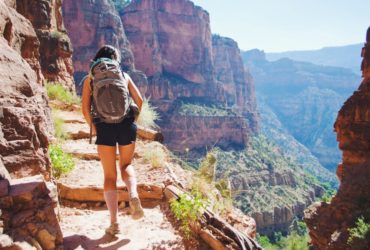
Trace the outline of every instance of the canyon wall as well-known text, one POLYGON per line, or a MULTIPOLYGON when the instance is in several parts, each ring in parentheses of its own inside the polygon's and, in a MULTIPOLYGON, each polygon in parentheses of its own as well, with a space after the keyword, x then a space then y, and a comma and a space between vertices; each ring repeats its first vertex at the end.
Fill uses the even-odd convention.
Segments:
POLYGON ((60 1, 23 1, 9 0, 0 2, 0 170, 0 230, 1 234, 0 249, 30 249, 36 246, 40 249, 56 249, 61 248, 63 238, 54 209, 57 205, 57 194, 49 189, 43 179, 51 179, 51 172, 49 158, 47 152, 53 133, 53 129, 47 95, 44 87, 46 81, 57 81, 73 91, 74 87, 71 53, 72 53, 68 37, 63 32, 63 24, 60 9, 60 1))
POLYGON ((357 91, 345 102, 339 113, 334 126, 339 144, 339 148, 343 151, 342 162, 337 169, 337 173, 340 183, 339 190, 330 203, 317 203, 305 211, 305 220, 310 230, 311 244, 318 249, 369 249, 370 245, 370 237, 369 232, 363 240, 356 238, 352 243, 348 242, 349 234, 348 228, 356 227, 355 222, 362 216, 368 224, 369 223, 370 213, 370 186, 369 182, 370 176, 370 27, 367 32, 366 42, 362 51, 363 60, 362 64, 363 80, 357 91))
POLYGON ((31 22, 40 43, 39 53, 41 69, 43 76, 49 81, 61 83, 72 91, 75 89, 73 77, 72 54, 72 48, 69 37, 67 35, 64 27, 62 14, 61 11, 61 1, 58 0, 44 1, 15 0, 15 6, 17 11, 31 22))
POLYGON ((1 49, 0 58, 1 65, 0 70, 1 87, 0 90, 0 122, 1 126, 0 135, 0 150, 3 163, 13 177, 20 177, 32 174, 42 173, 47 177, 49 176, 50 166, 46 152, 51 134, 52 126, 50 123, 50 111, 48 107, 46 94, 41 82, 44 77, 41 71, 39 48, 40 43, 30 21, 18 13, 14 8, 7 6, 4 2, 0 2, 1 6, 0 11, 0 45, 1 49))
POLYGON ((169 147, 180 145, 191 150, 213 146, 215 142, 223 141, 227 138, 231 139, 230 144, 240 145, 242 139, 247 143, 251 132, 256 132, 258 128, 258 117, 255 110, 256 104, 254 96, 253 80, 243 66, 237 44, 230 39, 218 37, 213 43, 208 13, 188 0, 135 0, 117 12, 111 2, 104 0, 86 3, 78 4, 71 0, 64 0, 63 5, 63 14, 66 19, 66 26, 74 47, 75 77, 77 81, 87 72, 89 63, 99 46, 105 43, 109 43, 119 48, 123 58, 129 58, 128 63, 123 63, 123 69, 127 71, 138 86, 143 95, 150 98, 151 102, 159 109, 161 120, 157 123, 163 131, 165 142, 169 147), (191 130, 197 131, 201 134, 209 134, 203 124, 210 118, 191 118, 191 126, 178 138, 178 130, 174 131, 172 123, 182 121, 179 114, 178 106, 181 102, 231 108, 243 118, 238 121, 238 131, 231 127, 226 127, 231 124, 224 117, 219 119, 212 117, 210 123, 218 123, 218 129, 214 134, 215 138, 204 140, 197 140, 191 144, 189 138, 184 143, 183 136, 189 135, 191 130), (103 9, 107 12, 103 15, 96 15, 97 11, 103 9), (231 132, 243 135, 234 141, 235 136, 231 132), (225 57, 229 58, 225 63, 221 60, 225 57))

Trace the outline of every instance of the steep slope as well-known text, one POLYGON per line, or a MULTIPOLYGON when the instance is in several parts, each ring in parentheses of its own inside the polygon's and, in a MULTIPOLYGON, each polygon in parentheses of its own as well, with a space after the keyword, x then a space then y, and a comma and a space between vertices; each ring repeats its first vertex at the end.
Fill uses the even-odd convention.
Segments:
POLYGON ((275 146, 264 137, 260 135, 252 138, 251 147, 245 150, 237 151, 224 151, 216 149, 212 151, 217 159, 215 170, 218 179, 222 179, 227 178, 230 182, 235 203, 242 211, 255 219, 257 224, 257 231, 261 234, 272 236, 276 232, 288 233, 291 223, 298 218, 302 218, 304 209, 314 201, 315 197, 320 197, 323 193, 323 188, 316 184, 302 171, 301 166, 285 158, 276 146, 275 146))
POLYGON ((370 220, 370 214, 369 210, 370 202, 370 188, 369 184, 370 172, 370 132, 370 27, 367 32, 366 43, 362 51, 363 62, 362 63, 363 80, 357 91, 345 102, 338 114, 335 124, 335 129, 340 148, 343 152, 342 163, 338 165, 337 174, 340 181, 339 189, 337 194, 330 203, 323 203, 315 204, 306 211, 305 219, 310 230, 311 242, 317 249, 369 249, 370 245, 370 236, 368 231, 364 230, 362 238, 356 238, 351 242, 348 241, 349 235, 349 228, 356 227, 355 223, 361 215, 368 224, 370 220))
POLYGON ((275 61, 283 58, 287 58, 291 59, 295 61, 300 61, 309 62, 318 65, 331 66, 347 68, 352 70, 356 74, 360 75, 360 70, 361 60, 358 53, 362 47, 362 43, 352 45, 333 47, 326 47, 318 50, 298 51, 292 51, 273 53, 266 53, 267 60, 271 61, 275 61))
POLYGON ((270 141, 276 144, 284 155, 289 158, 298 165, 301 165, 303 170, 315 177, 320 181, 326 183, 330 184, 332 186, 337 186, 337 180, 335 175, 331 172, 322 166, 316 157, 311 153, 309 149, 295 139, 284 126, 280 121, 276 115, 266 103, 265 98, 258 96, 258 109, 261 115, 261 133, 265 135, 270 141))
POLYGON ((298 62, 287 59, 283 59, 273 62, 267 61, 263 52, 256 50, 243 53, 243 57, 246 64, 250 69, 256 82, 256 92, 261 96, 265 98, 266 103, 277 116, 281 122, 287 129, 297 140, 308 148, 319 160, 321 164, 330 170, 334 169, 340 158, 340 154, 337 148, 337 144, 331 126, 334 122, 336 114, 345 98, 355 89, 355 82, 359 79, 355 74, 346 69, 340 68, 319 66, 308 63, 298 62))

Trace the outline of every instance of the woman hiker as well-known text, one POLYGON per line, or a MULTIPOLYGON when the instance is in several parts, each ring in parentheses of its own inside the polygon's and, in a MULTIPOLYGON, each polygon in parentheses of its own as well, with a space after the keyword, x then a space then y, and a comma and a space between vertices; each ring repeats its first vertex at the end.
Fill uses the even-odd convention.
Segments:
POLYGON ((118 234, 120 230, 117 217, 118 209, 117 181, 116 158, 116 149, 118 143, 119 159, 119 165, 121 172, 121 176, 127 187, 129 194, 129 201, 132 219, 139 219, 143 217, 144 213, 137 192, 137 183, 133 166, 131 164, 134 154, 137 128, 134 122, 142 106, 143 99, 138 89, 130 77, 125 73, 121 72, 120 65, 120 54, 117 49, 108 45, 104 45, 97 53, 92 63, 89 75, 83 82, 82 99, 82 112, 93 133, 97 136, 96 141, 98 154, 100 158, 104 171, 104 196, 110 215, 111 222, 109 227, 106 229, 106 233, 113 235, 118 234), (136 105, 129 103, 129 94, 136 105))

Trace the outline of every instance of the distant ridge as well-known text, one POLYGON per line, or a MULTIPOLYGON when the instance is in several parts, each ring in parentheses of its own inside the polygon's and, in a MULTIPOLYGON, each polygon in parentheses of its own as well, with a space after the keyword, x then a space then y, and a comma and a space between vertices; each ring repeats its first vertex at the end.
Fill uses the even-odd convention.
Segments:
POLYGON ((271 61, 275 61, 284 57, 292 59, 292 60, 309 62, 320 65, 333 66, 342 67, 350 69, 356 74, 360 75, 361 57, 359 53, 363 45, 361 42, 357 44, 349 45, 345 46, 329 47, 325 47, 321 49, 317 50, 297 51, 292 51, 273 53, 266 53, 267 60, 271 61))

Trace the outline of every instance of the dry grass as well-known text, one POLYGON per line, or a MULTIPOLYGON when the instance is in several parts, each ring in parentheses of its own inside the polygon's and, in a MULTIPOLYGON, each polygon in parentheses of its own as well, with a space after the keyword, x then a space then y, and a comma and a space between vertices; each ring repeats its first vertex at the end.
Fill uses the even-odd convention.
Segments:
POLYGON ((154 122, 157 120, 159 120, 159 114, 156 110, 156 108, 151 105, 149 101, 149 99, 144 99, 144 100, 139 117, 138 116, 137 124, 143 127, 147 128, 151 128, 153 129, 158 127, 156 123, 154 122))
POLYGON ((143 153, 143 158, 146 163, 150 163, 152 167, 157 168, 163 167, 165 162, 167 161, 167 154, 163 148, 159 145, 153 145, 153 146, 146 148, 146 149, 143 153))

